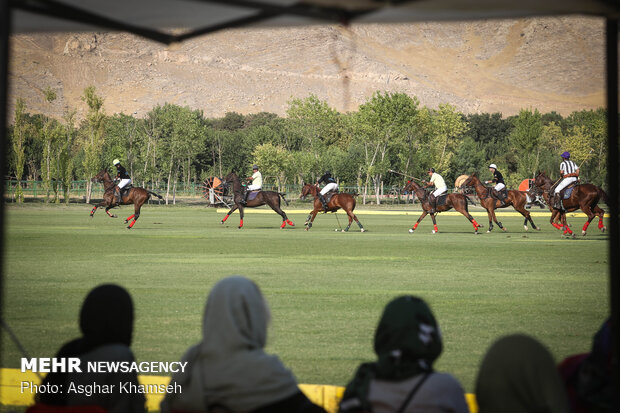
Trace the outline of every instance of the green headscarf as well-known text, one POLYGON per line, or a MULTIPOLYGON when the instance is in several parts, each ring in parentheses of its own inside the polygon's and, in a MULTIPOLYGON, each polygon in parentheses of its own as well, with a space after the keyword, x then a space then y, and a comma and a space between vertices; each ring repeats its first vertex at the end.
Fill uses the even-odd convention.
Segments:
POLYGON ((478 376, 476 386, 476 395, 480 413, 568 413, 569 409, 566 393, 552 356, 544 346, 534 339, 526 335, 516 334, 501 338, 492 345, 483 359, 478 376))
POLYGON ((341 412, 352 411, 372 411, 368 399, 369 387, 372 379, 391 381, 401 381, 425 372, 431 372, 433 363, 440 356, 442 349, 442 343, 439 327, 429 307, 422 299, 412 296, 403 296, 393 300, 386 306, 375 333, 374 348, 378 358, 377 362, 361 364, 353 379, 346 388, 340 408, 341 412))

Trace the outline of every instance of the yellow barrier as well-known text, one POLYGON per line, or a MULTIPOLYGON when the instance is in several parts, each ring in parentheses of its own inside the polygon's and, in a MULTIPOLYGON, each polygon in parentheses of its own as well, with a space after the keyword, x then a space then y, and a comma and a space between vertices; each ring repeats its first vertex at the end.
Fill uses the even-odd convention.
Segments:
MULTIPOLYGON (((423 212, 419 210, 414 210, 406 211, 402 210, 398 211, 378 210, 362 210, 354 210, 356 215, 395 215, 413 216, 417 217, 423 212)), ((262 209, 244 209, 244 214, 274 214, 273 210, 266 208, 262 209)), ((521 213, 514 211, 508 211, 496 210, 496 216, 501 217, 522 217, 521 213)), ((311 211, 308 209, 291 209, 283 211, 287 214, 307 214, 311 211)), ((543 217, 550 218, 551 215, 549 211, 544 212, 530 212, 531 217, 543 217)), ((567 218, 575 218, 573 217, 584 218, 588 217, 584 213, 579 212, 566 213, 567 218)), ((488 217, 486 211, 469 211, 472 216, 477 217, 488 217)), ((463 216, 459 212, 453 211, 440 212, 440 216, 463 216)), ((217 208, 216 213, 227 213, 228 209, 217 208)), ((342 215, 346 215, 342 210, 335 213, 342 215)), ((609 214, 605 212, 605 218, 610 218, 609 214)))
MULTIPOLYGON (((4 405, 21 406, 33 405, 35 393, 28 390, 23 391, 21 386, 22 382, 31 382, 39 386, 41 379, 34 373, 28 371, 23 373, 18 369, 1 368, 0 371, 0 404, 4 405)), ((328 413, 335 413, 338 409, 338 404, 342 397, 344 392, 344 387, 329 385, 299 384, 300 390, 314 403, 323 407, 328 413)), ((153 376, 141 375, 137 377, 142 385, 162 385, 166 386, 170 381, 170 377, 164 376, 153 376)), ((146 393, 147 404, 146 404, 149 411, 159 410, 159 406, 165 394, 163 393, 146 393)), ((465 394, 471 413, 477 413, 478 410, 474 394, 465 394)))

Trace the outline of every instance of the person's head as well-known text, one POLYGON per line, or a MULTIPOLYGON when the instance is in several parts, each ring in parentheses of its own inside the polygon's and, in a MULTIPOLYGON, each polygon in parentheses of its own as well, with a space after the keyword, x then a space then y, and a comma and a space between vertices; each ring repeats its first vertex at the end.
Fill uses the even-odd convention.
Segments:
POLYGON ((375 333, 374 344, 374 350, 378 357, 378 367, 379 375, 384 378, 397 380, 407 378, 424 371, 430 371, 435 360, 439 357, 443 349, 441 334, 436 319, 427 304, 420 298, 408 295, 399 297, 391 301, 385 308, 375 333))
POLYGON ((123 344, 127 346, 131 345, 133 328, 134 312, 131 296, 124 288, 114 284, 103 284, 90 291, 82 306, 80 316, 80 328, 83 334, 85 349, 93 349, 102 345, 111 344, 123 344))
POLYGON ((331 176, 331 172, 328 170, 326 170, 325 173, 325 175, 327 175, 331 176))
POLYGON ((476 384, 476 396, 480 413, 495 412, 500 411, 508 413, 516 412, 567 412, 569 408, 566 393, 552 356, 546 348, 536 340, 520 333, 503 337, 494 342, 485 355, 480 367, 476 384))
POLYGON ((212 355, 221 355, 243 351, 263 348, 266 343, 267 327, 270 320, 270 312, 261 292, 257 285, 252 281, 242 276, 230 276, 219 281, 213 288, 208 296, 203 319, 203 347, 205 352, 212 355))
POLYGON ((566 160, 570 159, 570 153, 567 151, 566 151, 561 154, 561 157, 566 160))
POLYGON ((497 168, 497 166, 493 163, 489 165, 489 169, 491 172, 495 172, 495 171, 497 168))
POLYGON ((427 172, 429 176, 433 174, 434 172, 435 174, 435 169, 432 167, 430 167, 427 172))
POLYGON ((253 165, 252 170, 255 172, 259 170, 259 169, 258 165, 254 164, 256 165, 253 165))
POLYGON ((119 168, 120 164, 120 160, 118 159, 114 159, 113 161, 113 165, 117 168, 119 168))

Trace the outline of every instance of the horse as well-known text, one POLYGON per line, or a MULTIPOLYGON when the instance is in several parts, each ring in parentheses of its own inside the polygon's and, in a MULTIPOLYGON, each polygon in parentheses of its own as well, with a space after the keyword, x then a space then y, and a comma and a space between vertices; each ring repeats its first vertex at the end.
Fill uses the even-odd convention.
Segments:
POLYGON ((506 231, 501 222, 498 221, 495 213, 495 209, 511 206, 524 217, 524 229, 528 231, 528 220, 533 229, 540 231, 533 221, 529 212, 525 207, 527 203, 527 196, 525 192, 514 190, 507 190, 508 195, 506 199, 505 205, 501 205, 500 201, 491 197, 491 189, 483 185, 476 173, 472 173, 463 184, 463 186, 474 188, 482 206, 487 210, 489 221, 489 227, 487 233, 492 231, 494 222, 504 231, 506 231))
MULTIPOLYGON (((365 229, 353 212, 356 205, 356 200, 351 194, 345 193, 337 193, 332 195, 327 204, 328 209, 324 212, 335 212, 339 209, 343 209, 348 215, 349 222, 346 228, 341 231, 347 233, 354 219, 359 227, 361 232, 365 232, 365 229)), ((299 199, 303 199, 308 195, 312 195, 314 199, 313 209, 309 214, 304 225, 306 226, 306 231, 308 231, 312 226, 314 220, 319 211, 324 210, 323 206, 319 198, 319 188, 315 185, 308 183, 301 188, 303 189, 299 199)))
MULTIPOLYGON (((466 195, 458 193, 451 193, 446 195, 446 199, 444 205, 437 205, 436 211, 439 212, 447 211, 453 208, 467 218, 472 224, 474 228, 475 234, 478 234, 478 229, 480 226, 468 211, 468 200, 466 195)), ((431 210, 432 208, 429 202, 427 192, 420 185, 413 181, 408 181, 408 182, 402 191, 413 191, 420 201, 422 206, 423 212, 411 229, 409 229, 409 233, 413 233, 419 224, 431 210)), ((438 229, 435 217, 436 213, 430 213, 433 223, 433 227, 432 234, 437 233, 438 229)))
POLYGON ((554 183, 544 172, 540 172, 535 176, 534 185, 542 194, 552 213, 550 221, 551 225, 560 230, 564 229, 564 235, 573 235, 566 221, 566 212, 571 212, 580 209, 587 215, 588 219, 582 228, 582 236, 586 235, 587 229, 594 217, 599 216, 598 228, 603 232, 607 230, 603 222, 604 212, 598 205, 599 201, 608 202, 608 197, 605 191, 599 187, 592 184, 579 184, 575 186, 569 198, 562 201, 564 210, 560 210, 553 208, 552 204, 551 189, 554 183), (561 224, 555 222, 560 220, 561 224))
POLYGON ((151 195, 155 196, 161 200, 163 197, 151 191, 138 187, 133 187, 127 190, 121 197, 121 203, 117 202, 117 198, 115 194, 115 184, 107 170, 104 169, 91 179, 92 182, 102 182, 104 186, 104 193, 102 202, 94 206, 89 216, 92 218, 98 207, 105 207, 106 214, 112 218, 118 217, 109 213, 110 209, 120 205, 134 205, 134 214, 125 219, 125 224, 129 223, 126 229, 131 229, 135 224, 140 215, 141 206, 150 199, 151 195))
POLYGON ((238 227, 240 230, 243 226, 244 208, 247 207, 252 208, 267 205, 283 218, 280 228, 284 229, 286 225, 294 226, 293 222, 289 220, 285 212, 280 207, 280 197, 288 205, 283 193, 272 191, 258 191, 255 198, 248 200, 245 206, 241 203, 244 196, 240 180, 236 173, 232 172, 222 179, 223 184, 227 186, 230 181, 232 183, 234 196, 233 200, 235 205, 229 210, 225 217, 221 220, 221 224, 224 224, 231 214, 238 209, 240 214, 240 223, 238 227))

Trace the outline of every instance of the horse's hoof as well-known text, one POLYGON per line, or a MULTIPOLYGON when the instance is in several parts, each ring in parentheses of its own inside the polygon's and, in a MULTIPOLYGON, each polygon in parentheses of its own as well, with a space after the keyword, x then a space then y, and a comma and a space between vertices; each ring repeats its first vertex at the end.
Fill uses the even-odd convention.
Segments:
POLYGON ((491 233, 491 230, 487 230, 486 234, 487 233, 491 233))
POLYGON ((224 221, 222 221, 219 223, 223 225, 224 223, 224 221))
POLYGON ((344 233, 344 232, 348 232, 343 229, 340 231, 344 233))
POLYGON ((606 227, 605 226, 601 228, 601 231, 604 232, 606 231, 606 227))
POLYGON ((435 234, 439 231, 432 230, 432 234, 435 234))
POLYGON ((524 225, 524 230, 527 231, 528 231, 528 226, 526 225, 524 225))
POLYGON ((414 229, 412 228, 411 228, 407 231, 410 233, 414 233, 414 229))
POLYGON ((367 231, 363 228, 362 227, 361 232, 365 232, 367 231))
POLYGON ((306 226, 305 231, 308 231, 310 229, 307 227, 306 226))
POLYGON ((586 231, 582 231, 582 236, 585 236, 586 235, 586 231))
POLYGON ((536 229, 536 231, 541 231, 541 228, 538 227, 534 229, 536 229))
POLYGON ((128 222, 127 218, 124 222, 126 225, 128 222))
POLYGON ((506 228, 502 228, 502 231, 506 232, 508 230, 506 228))
POLYGON ((117 215, 112 215, 111 218, 117 218, 117 215))
POLYGON ((131 226, 127 226, 127 229, 131 229, 132 227, 131 226))

